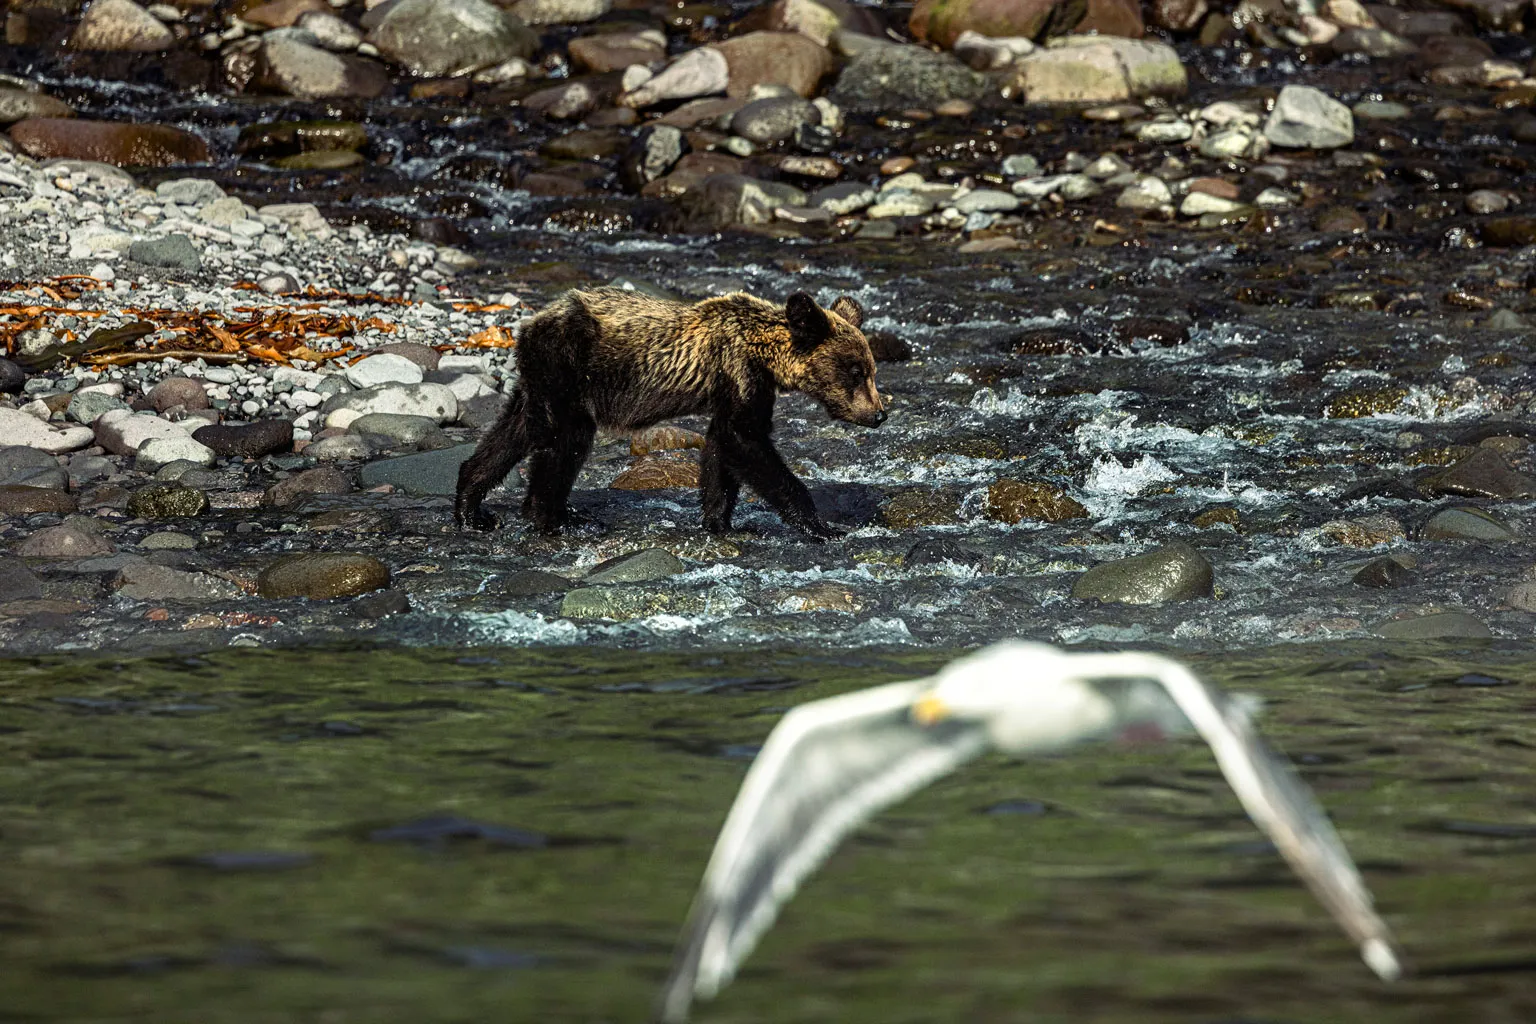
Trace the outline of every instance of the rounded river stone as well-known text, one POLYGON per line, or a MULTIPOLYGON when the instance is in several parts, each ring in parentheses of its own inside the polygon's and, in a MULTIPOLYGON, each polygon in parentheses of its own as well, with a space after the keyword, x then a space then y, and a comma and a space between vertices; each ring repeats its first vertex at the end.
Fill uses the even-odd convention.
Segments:
POLYGON ((1081 600, 1095 600, 1106 603, 1155 604, 1213 596, 1213 571, 1211 565, 1195 548, 1184 542, 1174 542, 1144 554, 1103 563, 1088 570, 1074 584, 1071 597, 1081 600))
POLYGON ((354 596, 387 587, 391 581, 388 568, 377 559, 362 554, 321 552, 288 555, 275 562, 258 576, 257 587, 261 597, 276 599, 298 597, 325 599, 354 596))

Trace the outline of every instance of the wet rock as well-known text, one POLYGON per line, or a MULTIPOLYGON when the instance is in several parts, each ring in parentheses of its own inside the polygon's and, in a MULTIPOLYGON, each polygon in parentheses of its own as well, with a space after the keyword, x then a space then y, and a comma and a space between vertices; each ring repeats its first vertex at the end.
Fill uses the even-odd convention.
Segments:
POLYGON ((671 100, 688 99, 725 92, 729 79, 729 67, 723 53, 713 46, 701 46, 682 55, 662 71, 617 99, 619 105, 635 109, 641 109, 671 100))
POLYGON ((1020 59, 1004 92, 1030 103, 1108 103, 1149 96, 1183 96, 1188 90, 1187 76, 1175 49, 1159 42, 1102 37, 1072 36, 1056 40, 1053 46, 1020 59))
POLYGON ((0 87, 0 125, 8 124, 30 118, 63 118, 73 116, 74 111, 68 104, 44 93, 19 88, 0 87))
POLYGON ((1154 604, 1208 597, 1213 595, 1213 573, 1211 565, 1196 549, 1184 542, 1174 542, 1142 555, 1119 559, 1098 565, 1083 573, 1074 584, 1070 595, 1075 599, 1099 601, 1105 603, 1154 604))
POLYGON ((370 619, 384 618, 391 615, 406 614, 412 610, 409 596, 404 592, 396 590, 382 590, 358 597, 351 603, 349 610, 358 617, 370 619))
POLYGON ((158 484, 142 488, 131 495, 127 507, 131 514, 142 518, 153 519, 200 516, 209 510, 209 498, 200 490, 175 484, 158 484))
POLYGON ((1470 507, 1460 507, 1441 510, 1426 522, 1420 532, 1420 538, 1425 541, 1464 540, 1499 543, 1515 540, 1515 531, 1501 519, 1483 510, 1470 507))
POLYGON ((669 425, 661 425, 636 431, 630 438, 630 454, 639 456, 666 451, 678 451, 690 449, 701 449, 705 443, 705 437, 697 432, 669 425))
POLYGON ((181 551, 194 550, 198 543, 196 538, 174 530, 163 530, 146 536, 139 543, 140 550, 149 551, 181 551))
POLYGON ((535 91, 524 97, 522 105, 525 109, 555 120, 578 120, 596 108, 599 103, 599 95, 587 82, 571 81, 535 91))
POLYGON ((781 610, 794 613, 829 611, 853 615, 865 610, 866 602, 856 591, 847 585, 833 581, 823 581, 780 592, 776 595, 778 605, 781 610))
POLYGON ((656 614, 667 610, 671 606, 667 595, 651 593, 628 587, 594 586, 569 591, 562 600, 559 614, 563 617, 575 619, 609 619, 622 621, 656 614))
POLYGON ((692 218, 716 226, 767 224, 773 220, 773 211, 780 206, 804 206, 806 197, 802 191, 782 183, 765 181, 738 174, 711 174, 699 186, 684 195, 682 206, 692 218))
POLYGON ((511 6, 512 13, 528 25, 574 24, 593 21, 608 13, 612 6, 612 0, 519 0, 511 6))
POLYGON ((1499 218, 1483 222, 1478 229, 1480 237, 1485 245, 1503 247, 1520 247, 1536 244, 1536 217, 1516 217, 1499 218))
POLYGON ((307 457, 323 462, 349 461, 366 459, 374 454, 378 446, 371 443, 367 438, 352 434, 344 434, 319 439, 304 447, 303 454, 307 457))
POLYGON ((280 30, 264 34, 257 52, 257 68, 253 81, 255 88, 307 99, 348 98, 370 99, 381 95, 391 86, 386 70, 376 62, 348 54, 339 54, 311 43, 313 36, 306 30, 280 30))
POLYGON ((880 510, 879 517, 881 524, 891 529, 902 530, 938 525, 955 525, 960 519, 960 501, 958 496, 952 492, 930 488, 915 488, 899 492, 891 497, 880 510))
POLYGON ((395 0, 370 31, 367 41, 387 57, 421 77, 453 77, 497 66, 514 58, 531 59, 538 46, 537 36, 516 16, 481 0, 395 0))
POLYGON ((1014 525, 1024 519, 1053 523, 1088 517, 1087 509, 1060 488, 1042 481, 1026 481, 1003 479, 991 485, 988 490, 986 514, 989 519, 1014 525))
POLYGON ((330 599, 353 596, 389 587, 390 572, 382 562, 367 555, 333 552, 293 554, 283 557, 260 573, 257 579, 257 589, 260 596, 270 599, 305 597, 313 599, 330 599))
POLYGON ((74 50, 93 51, 157 52, 170 48, 176 40, 170 28, 132 0, 91 0, 69 40, 69 47, 74 50))
POLYGON ((655 454, 641 457, 617 476, 609 486, 614 489, 625 490, 652 490, 678 488, 695 489, 699 487, 699 463, 693 459, 672 455, 655 454))
POLYGON ((189 432, 181 426, 148 414, 140 414, 125 410, 113 410, 104 413, 95 420, 93 427, 95 442, 109 452, 118 455, 134 455, 145 442, 151 439, 182 439, 191 440, 189 432))
POLYGON ((24 445, 12 445, 0 449, 0 485, 65 490, 70 482, 68 474, 52 454, 24 445))
POLYGON ((587 585, 599 585, 646 582, 664 578, 686 571, 685 565, 672 553, 661 548, 650 548, 634 554, 612 558, 600 563, 591 570, 582 582, 587 585))
POLYGON ((441 424, 451 422, 458 417, 458 401, 451 389, 441 384, 425 382, 419 384, 374 386, 334 396, 321 406, 327 426, 346 428, 355 418, 370 413, 387 413, 429 417, 441 424))
POLYGON ((904 558, 903 565, 909 569, 927 566, 945 567, 946 563, 979 571, 986 564, 987 558, 980 553, 964 547, 958 542, 949 538, 931 538, 919 542, 910 548, 904 558))
POLYGON ((541 570, 519 570, 493 581, 488 587, 502 597, 514 599, 532 597, 553 593, 563 593, 571 588, 570 581, 557 574, 541 570))
POLYGON ((1536 478, 1513 469, 1501 454, 1491 448, 1480 447, 1467 457, 1440 471, 1431 474, 1418 481, 1420 491, 1429 496, 1450 494, 1477 496, 1505 499, 1536 497, 1536 478))
POLYGON ((15 554, 25 557, 53 559, 79 559, 113 554, 115 548, 111 541, 105 537, 97 524, 82 517, 72 517, 60 525, 39 530, 24 538, 14 549, 15 554))
POLYGON ((1397 558, 1392 556, 1382 556, 1367 563, 1358 570, 1352 578, 1352 582, 1360 586, 1381 589, 1394 589, 1409 585, 1415 578, 1414 571, 1397 558))
POLYGON ((128 257, 135 262, 150 266, 193 272, 200 270, 202 265, 201 255, 188 236, 178 233, 133 242, 128 251, 128 257))
POLYGON ((1398 618, 1379 623, 1372 628, 1372 632, 1378 636, 1400 640, 1462 639, 1488 638, 1493 635, 1487 625, 1472 615, 1459 611, 1446 611, 1405 618, 1398 618))
POLYGON ((308 496, 315 494, 347 494, 355 490, 349 475, 332 466, 319 466, 298 473, 280 481, 268 488, 262 498, 262 504, 273 507, 284 507, 298 503, 308 496))
POLYGON ((914 351, 910 344, 892 332, 880 330, 867 330, 866 336, 873 358, 878 362, 905 362, 913 358, 914 351))
POLYGON ((1389 515, 1380 514, 1352 519, 1331 521, 1319 527, 1319 534, 1337 543, 1347 546, 1362 548, 1398 542, 1406 538, 1406 531, 1401 522, 1389 515))
POLYGON ((120 167, 145 166, 155 167, 207 163, 210 157, 207 145, 199 136, 167 125, 123 123, 57 118, 31 118, 12 125, 9 136, 27 155, 39 160, 62 158, 101 162, 120 167))
POLYGON ((620 176, 626 187, 635 192, 668 173, 689 148, 680 129, 666 125, 649 125, 636 134, 630 143, 620 163, 620 176))
POLYGON ((1351 145, 1354 138, 1353 115, 1348 107, 1317 89, 1307 86, 1290 85, 1283 88, 1277 97, 1274 108, 1263 129, 1264 135, 1272 145, 1293 148, 1327 149, 1351 145))
POLYGON ((830 99, 846 110, 861 112, 883 112, 911 107, 932 108, 950 100, 977 101, 988 91, 988 80, 947 54, 933 52, 921 47, 881 43, 867 48, 848 61, 829 94, 830 99))
POLYGON ((568 53, 575 68, 597 73, 620 71, 633 65, 647 65, 664 60, 666 56, 665 36, 653 29, 639 32, 607 33, 573 39, 568 46, 568 53))
POLYGON ((379 413, 372 413, 356 418, 347 428, 349 432, 362 435, 372 435, 387 439, 391 446, 417 445, 439 439, 444 436, 435 419, 429 417, 379 413))
POLYGON ((451 496, 455 494, 460 465, 474 452, 475 444, 464 444, 369 463, 362 468, 359 478, 362 486, 367 487, 389 484, 412 496, 451 496))
POLYGON ((240 16, 242 21, 266 29, 288 28, 294 25, 302 14, 327 10, 329 6, 322 0, 271 0, 245 8, 240 16))
POLYGON ((75 512, 77 506, 74 498, 60 490, 28 485, 0 484, 0 515, 23 516, 41 513, 64 514, 75 512))
POLYGON ((180 570, 145 562, 127 565, 118 574, 113 584, 120 596, 134 600, 179 603, 203 603, 236 599, 242 595, 240 588, 234 584, 206 573, 180 570))
POLYGON ((1032 39, 1061 35, 1069 31, 1138 38, 1145 33, 1140 4, 1131 0, 1087 0, 1083 5, 1072 5, 1050 0, 918 0, 909 19, 909 29, 917 40, 951 49, 963 32, 973 31, 987 37, 1022 37, 1032 39))
POLYGON ((749 103, 732 117, 731 128, 736 134, 758 144, 770 144, 792 138, 801 124, 820 124, 820 114, 816 107, 800 97, 773 97, 749 103))
POLYGON ((280 419, 265 419, 245 424, 212 424, 198 428, 191 436, 194 440, 206 446, 218 456, 238 456, 253 459, 270 454, 290 451, 293 445, 293 429, 291 421, 280 419))
POLYGON ((0 604, 16 601, 41 599, 44 592, 40 581, 20 558, 0 555, 0 604))
POLYGON ((728 69, 727 95, 731 97, 748 97, 757 86, 784 85, 802 97, 814 96, 822 79, 831 73, 835 65, 830 52, 805 36, 795 32, 752 32, 714 44, 725 59, 728 69))
POLYGON ((155 411, 162 413, 176 405, 190 411, 209 408, 209 404, 205 387, 201 381, 190 377, 172 376, 164 379, 153 386, 145 396, 155 411))

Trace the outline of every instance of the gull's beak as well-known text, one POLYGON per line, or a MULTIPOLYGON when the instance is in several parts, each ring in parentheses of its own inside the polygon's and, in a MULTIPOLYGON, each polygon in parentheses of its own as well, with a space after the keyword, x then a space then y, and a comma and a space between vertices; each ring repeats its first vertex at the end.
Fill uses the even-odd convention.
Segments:
POLYGON ((914 722, 923 727, 929 727, 948 717, 951 711, 936 695, 929 693, 921 697, 912 705, 911 716, 914 722))

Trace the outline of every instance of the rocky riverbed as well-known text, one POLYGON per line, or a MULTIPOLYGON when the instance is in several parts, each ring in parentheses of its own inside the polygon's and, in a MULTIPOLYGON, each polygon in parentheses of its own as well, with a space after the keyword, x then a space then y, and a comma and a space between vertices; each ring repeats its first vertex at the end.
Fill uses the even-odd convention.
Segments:
MULTIPOLYGON (((1536 561, 1527 537, 1536 488, 1530 340, 1536 219, 1525 212, 1536 142, 1528 5, 1178 4, 848 6, 831 0, 666 7, 591 0, 392 0, 367 7, 310 0, 209 6, 98 0, 88 7, 13 5, 0 67, 0 340, 0 641, 7 650, 185 648, 377 639, 414 643, 748 645, 766 640, 954 646, 1004 636, 1203 647, 1308 639, 1528 636, 1536 603, 1536 561), (584 523, 562 538, 457 532, 448 510, 455 472, 508 390, 518 321, 567 287, 610 283, 691 300, 740 288, 780 300, 796 289, 861 301, 893 416, 880 432, 830 422, 803 397, 780 400, 779 443, 846 540, 807 545, 750 502, 733 536, 702 533, 696 491, 700 421, 600 440, 574 497, 584 523)), ((490 503, 515 508, 518 479, 490 503)))

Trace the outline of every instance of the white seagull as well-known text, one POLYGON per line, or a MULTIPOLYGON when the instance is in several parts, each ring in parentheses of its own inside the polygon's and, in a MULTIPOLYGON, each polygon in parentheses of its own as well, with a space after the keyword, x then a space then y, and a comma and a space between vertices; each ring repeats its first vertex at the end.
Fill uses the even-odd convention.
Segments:
POLYGON ((992 748, 1013 755, 1052 753, 1085 741, 1126 734, 1160 736, 1193 729, 1209 744, 1224 775, 1247 812, 1356 944, 1366 964, 1385 981, 1402 972, 1390 931, 1373 909, 1371 896, 1329 821, 1289 765, 1268 750, 1251 726, 1252 698, 1229 698, 1169 658, 1145 653, 1068 653, 1040 644, 1011 641, 996 644, 946 666, 934 677, 885 685, 799 706, 784 716, 751 766, 714 848, 660 1002, 659 1017, 668 1024, 682 1024, 694 998, 711 998, 727 983, 796 889, 846 835, 872 816, 992 748))

